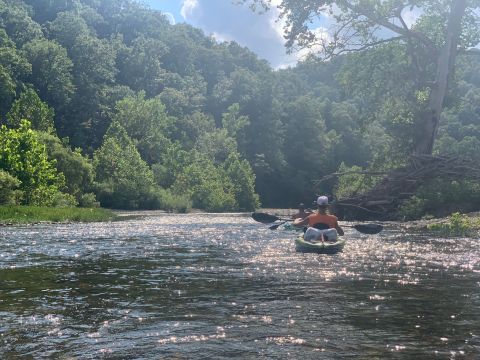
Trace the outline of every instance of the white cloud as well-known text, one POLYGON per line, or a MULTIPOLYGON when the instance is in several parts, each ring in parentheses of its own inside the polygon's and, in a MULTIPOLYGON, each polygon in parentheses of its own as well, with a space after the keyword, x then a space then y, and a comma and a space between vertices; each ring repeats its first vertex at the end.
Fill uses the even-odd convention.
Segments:
POLYGON ((199 2, 199 0, 184 0, 183 3, 180 13, 184 19, 187 19, 193 15, 198 8, 199 2))
POLYGON ((171 23, 169 24, 175 25, 175 19, 172 13, 167 12, 163 12, 163 14, 166 16, 167 20, 171 23))
POLYGON ((213 35, 218 41, 235 41, 241 45, 247 47, 254 52, 261 58, 269 61, 272 66, 276 68, 296 63, 296 55, 287 55, 284 45, 285 41, 283 37, 283 20, 277 21, 279 13, 275 7, 263 14, 254 13, 245 5, 234 5, 231 0, 184 0, 181 12, 187 23, 204 30, 207 35, 213 35))

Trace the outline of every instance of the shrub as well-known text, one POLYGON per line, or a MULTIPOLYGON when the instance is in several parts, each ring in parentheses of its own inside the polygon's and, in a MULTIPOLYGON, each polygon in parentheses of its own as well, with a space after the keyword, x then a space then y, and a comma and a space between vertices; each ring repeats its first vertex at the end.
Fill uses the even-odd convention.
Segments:
POLYGON ((75 207, 78 205, 78 201, 76 199, 74 195, 58 192, 57 192, 54 197, 52 205, 55 207, 59 207, 63 208, 70 207, 75 207))
POLYGON ((17 178, 2 170, 0 170, 0 205, 15 205, 19 200, 21 193, 18 189, 21 183, 17 178))
POLYGON ((64 175, 55 169, 55 161, 49 160, 44 145, 40 143, 37 132, 31 130, 29 121, 23 120, 18 129, 8 129, 4 126, 0 127, 0 168, 6 171, 16 178, 21 182, 19 186, 20 190, 23 191, 22 204, 49 206, 53 204, 55 194, 64 186, 65 182, 64 175))
POLYGON ((480 184, 476 182, 467 180, 454 181, 438 179, 434 179, 418 189, 415 195, 401 207, 398 214, 401 219, 408 220, 418 219, 426 214, 431 214, 437 217, 447 216, 455 212, 469 212, 478 210, 480 205, 480 184))
POLYGON ((477 233, 477 232, 480 227, 480 219, 472 218, 458 212, 454 212, 456 213, 451 214, 447 223, 441 223, 431 224, 427 226, 428 229, 442 234, 446 236, 472 236, 477 233))
POLYGON ((422 199, 417 196, 413 196, 401 206, 398 212, 398 218, 405 221, 410 220, 420 219, 425 212, 425 208, 426 200, 422 199))
POLYGON ((98 202, 94 193, 85 193, 80 196, 79 202, 79 206, 85 208, 95 208, 100 207, 100 203, 98 202))

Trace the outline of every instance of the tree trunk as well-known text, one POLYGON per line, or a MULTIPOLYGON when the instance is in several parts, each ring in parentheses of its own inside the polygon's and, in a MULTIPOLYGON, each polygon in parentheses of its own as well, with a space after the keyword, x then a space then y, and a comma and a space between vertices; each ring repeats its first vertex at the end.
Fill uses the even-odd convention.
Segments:
POLYGON ((437 62, 437 69, 435 81, 430 94, 428 111, 425 113, 424 125, 420 133, 420 137, 416 145, 415 154, 422 154, 431 155, 434 143, 438 130, 439 122, 448 88, 448 81, 454 68, 454 64, 457 53, 457 47, 461 31, 461 24, 466 8, 467 0, 452 0, 452 6, 448 21, 444 46, 441 50, 437 62))

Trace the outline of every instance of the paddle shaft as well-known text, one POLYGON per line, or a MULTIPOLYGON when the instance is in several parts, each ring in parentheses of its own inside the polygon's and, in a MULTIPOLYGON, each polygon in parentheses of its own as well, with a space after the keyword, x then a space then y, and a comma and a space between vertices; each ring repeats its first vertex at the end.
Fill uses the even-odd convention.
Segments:
MULTIPOLYGON (((281 225, 288 221, 292 221, 292 219, 281 218, 274 215, 263 213, 258 213, 254 212, 256 213, 252 213, 252 218, 256 221, 264 223, 272 223, 276 221, 283 221, 282 223, 274 224, 269 227, 271 230, 275 230, 281 225)), ((383 226, 379 224, 373 224, 368 224, 342 225, 342 227, 349 227, 353 228, 362 233, 369 234, 377 234, 383 230, 383 226)))

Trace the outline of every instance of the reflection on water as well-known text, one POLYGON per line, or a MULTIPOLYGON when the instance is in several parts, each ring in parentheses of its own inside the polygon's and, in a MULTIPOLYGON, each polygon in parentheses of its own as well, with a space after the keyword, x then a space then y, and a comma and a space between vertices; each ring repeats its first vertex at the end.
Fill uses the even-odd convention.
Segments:
POLYGON ((152 214, 146 218, 110 223, 92 224, 42 225, 0 228, 0 353, 6 358, 60 358, 89 359, 106 358, 179 359, 262 358, 345 359, 480 359, 480 244, 477 239, 440 239, 403 233, 390 228, 377 235, 361 235, 353 229, 345 235, 348 240, 343 253, 335 255, 297 254, 294 249, 294 233, 280 230, 273 231, 241 214, 217 215, 182 215, 152 214))

